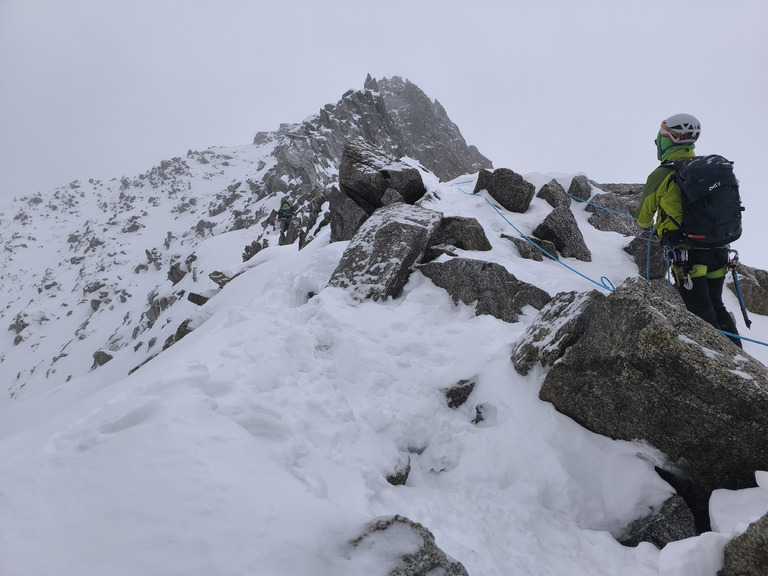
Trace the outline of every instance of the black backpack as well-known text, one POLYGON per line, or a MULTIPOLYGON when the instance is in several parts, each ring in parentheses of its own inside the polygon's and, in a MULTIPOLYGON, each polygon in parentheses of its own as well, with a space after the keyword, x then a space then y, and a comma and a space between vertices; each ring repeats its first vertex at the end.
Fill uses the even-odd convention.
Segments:
POLYGON ((739 191, 739 184, 733 170, 733 163, 720 155, 709 155, 661 164, 675 170, 674 179, 680 188, 683 214, 681 223, 676 222, 682 234, 682 243, 691 246, 707 248, 722 247, 738 239, 742 232, 742 206, 739 191))

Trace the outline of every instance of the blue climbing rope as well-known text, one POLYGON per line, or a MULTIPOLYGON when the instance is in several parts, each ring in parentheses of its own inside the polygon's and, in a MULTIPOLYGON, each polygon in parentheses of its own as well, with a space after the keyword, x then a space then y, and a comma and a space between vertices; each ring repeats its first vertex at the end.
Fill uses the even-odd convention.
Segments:
MULTIPOLYGON (((557 262, 572 272, 605 290, 612 292, 615 288, 614 284, 604 275, 598 282, 575 269, 550 254, 520 230, 485 196, 479 196, 488 203, 499 216, 523 238, 551 259, 557 262)), ((631 220, 636 221, 634 217, 630 216, 568 194, 574 200, 631 220)), ((717 330, 721 333, 729 337, 747 341, 767 347, 768 343, 724 331, 717 330)), ((650 257, 653 234, 650 230, 648 240, 646 270, 646 280, 650 283, 650 257)), ((466 196, 478 196, 477 194, 467 192, 461 188, 461 185, 472 183, 473 179, 451 184, 466 196)), ((746 315, 737 276, 734 268, 732 271, 739 300, 742 307, 742 312, 746 315)), ((668 267, 668 285, 671 294, 671 272, 668 267)), ((750 328, 751 321, 747 321, 747 328, 750 328)), ((668 262, 666 254, 664 260, 668 262)))
POLYGON ((568 196, 579 203, 583 203, 616 215, 623 217, 632 221, 636 221, 635 217, 621 213, 600 205, 582 199, 568 193, 568 196))
MULTIPOLYGON (((568 194, 569 197, 576 201, 624 218, 636 223, 636 217, 628 215, 580 198, 570 194, 568 194)), ((653 230, 649 232, 646 260, 646 281, 650 283, 650 258, 653 234, 653 230)))
MULTIPOLYGON (((603 289, 612 292, 615 288, 614 284, 606 276, 602 276, 599 282, 587 276, 550 254, 520 230, 485 196, 480 196, 490 205, 497 214, 523 238, 539 250, 545 255, 551 259, 557 262, 572 272, 603 289)), ((478 196, 475 194, 467 192, 461 188, 460 184, 470 183, 471 181, 451 184, 456 187, 464 194, 470 196, 478 196)))

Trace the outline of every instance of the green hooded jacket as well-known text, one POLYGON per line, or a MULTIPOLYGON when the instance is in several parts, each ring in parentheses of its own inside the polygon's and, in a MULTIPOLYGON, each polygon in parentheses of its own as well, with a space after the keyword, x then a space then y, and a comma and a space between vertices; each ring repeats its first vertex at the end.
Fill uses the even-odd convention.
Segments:
MULTIPOLYGON (((639 225, 644 228, 650 228, 653 224, 656 215, 656 232, 661 239, 667 231, 678 230, 678 226, 672 219, 680 223, 682 215, 681 190, 673 180, 674 169, 660 166, 650 174, 644 187, 643 193, 635 213, 635 217, 639 225)), ((674 161, 694 157, 693 145, 672 151, 663 158, 663 162, 674 161)))

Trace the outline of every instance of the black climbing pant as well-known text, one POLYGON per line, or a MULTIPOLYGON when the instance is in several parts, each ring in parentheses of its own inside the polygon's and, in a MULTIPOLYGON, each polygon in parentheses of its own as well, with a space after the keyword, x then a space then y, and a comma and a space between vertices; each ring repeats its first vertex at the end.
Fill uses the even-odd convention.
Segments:
MULTIPOLYGON (((722 300, 722 294, 728 262, 728 252, 726 248, 712 249, 688 250, 688 256, 692 285, 691 289, 687 289, 682 281, 677 283, 680 294, 688 310, 701 318, 719 330, 737 335, 738 333, 734 319, 726 308, 722 300)), ((740 338, 728 336, 737 346, 742 347, 740 338)))

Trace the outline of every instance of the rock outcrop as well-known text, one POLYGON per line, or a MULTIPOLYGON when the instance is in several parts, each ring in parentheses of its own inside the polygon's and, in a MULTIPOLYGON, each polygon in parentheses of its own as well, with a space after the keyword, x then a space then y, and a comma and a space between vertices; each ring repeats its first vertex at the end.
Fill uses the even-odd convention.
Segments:
POLYGON ((543 382, 540 397, 590 430, 613 438, 629 440, 644 439, 668 455, 671 466, 687 477, 705 494, 716 488, 738 489, 754 485, 754 471, 768 468, 768 369, 733 345, 725 336, 669 298, 666 287, 651 285, 640 279, 630 279, 606 298, 604 304, 596 310, 584 333, 551 368, 543 382))
POLYGON ((632 239, 628 245, 624 247, 624 251, 631 255, 638 268, 638 273, 644 278, 648 280, 653 280, 663 278, 667 275, 668 265, 664 259, 660 241, 655 234, 648 239, 648 231, 643 236, 639 236, 632 239))
MULTIPOLYGON (((422 525, 402 516, 397 515, 378 519, 370 524, 362 535, 350 542, 349 558, 354 559, 360 549, 365 549, 365 556, 375 562, 385 558, 390 561, 395 558, 395 567, 388 572, 388 576, 468 576, 467 571, 461 563, 447 556, 437 545, 433 534, 422 525)), ((381 573, 382 565, 366 566, 362 573, 381 573)))
POLYGON ((526 376, 534 366, 539 365, 545 368, 551 367, 584 333, 596 312, 604 303, 606 296, 595 290, 586 293, 572 292, 559 293, 545 306, 541 310, 535 321, 528 327, 523 335, 514 346, 511 359, 517 372, 526 376))
POLYGON ((490 251, 492 247, 483 228, 476 219, 463 217, 444 217, 433 235, 430 248, 422 259, 424 263, 432 261, 444 252, 455 256, 453 249, 476 251, 490 251))
POLYGON ((393 190, 399 194, 400 200, 412 205, 427 192, 418 170, 394 157, 390 157, 363 141, 354 141, 345 145, 339 169, 339 186, 342 192, 352 199, 369 215, 375 210, 385 205, 385 197, 388 190, 393 190))
POLYGON ((749 525, 745 532, 727 543, 724 550, 724 566, 717 576, 765 576, 768 572, 768 514, 749 525))
POLYGON ((551 298, 544 290, 519 280, 502 266, 491 262, 462 258, 454 258, 443 262, 433 262, 420 266, 419 270, 437 285, 447 290, 456 304, 460 301, 466 304, 477 303, 476 314, 488 314, 507 322, 517 322, 524 306, 529 305, 540 310, 551 298))
POLYGON ((678 495, 674 495, 664 503, 660 509, 645 517, 632 522, 618 539, 620 543, 626 546, 636 546, 643 542, 649 542, 660 549, 669 543, 696 536, 697 533, 693 514, 683 498, 678 495))
POLYGON ((551 241, 563 257, 573 257, 579 260, 587 262, 592 261, 591 253, 585 242, 574 215, 567 206, 562 205, 553 209, 543 222, 536 227, 532 234, 538 239, 551 241))
POLYGON ((603 231, 613 231, 628 236, 636 236, 643 231, 633 218, 636 203, 631 199, 608 193, 594 194, 585 210, 592 213, 588 222, 597 229, 603 231))
POLYGON ((441 213, 401 203, 377 209, 361 227, 350 242, 329 281, 329 285, 349 289, 357 300, 397 297, 401 292, 408 279, 413 265, 417 262, 429 245, 431 237, 442 218, 441 213))
POLYGON ((492 168, 492 162, 480 153, 476 147, 467 144, 458 127, 451 121, 442 105, 436 100, 431 100, 417 85, 398 77, 374 79, 368 74, 363 89, 374 97, 374 108, 369 110, 367 102, 361 109, 350 109, 349 121, 359 125, 375 115, 385 116, 394 127, 386 135, 392 144, 388 147, 386 141, 381 142, 380 131, 372 130, 366 140, 398 157, 408 157, 416 159, 426 168, 443 181, 449 181, 462 175, 475 173, 482 169, 492 168))
POLYGON ((426 190, 420 172, 415 168, 383 153, 363 141, 356 141, 345 145, 339 171, 339 184, 340 194, 334 190, 329 196, 331 231, 332 241, 347 240, 352 238, 362 222, 378 208, 398 202, 413 204, 424 196, 426 190))
POLYGON ((536 186, 524 180, 522 176, 507 168, 498 168, 492 172, 484 171, 480 173, 473 193, 477 193, 484 189, 505 209, 514 212, 523 213, 527 211, 534 196, 536 186))
POLYGON ((541 198, 548 202, 553 208, 560 206, 570 207, 571 203, 571 199, 567 194, 565 190, 557 180, 553 179, 543 186, 536 195, 536 197, 541 198))
POLYGON ((573 178, 569 187, 568 194, 570 196, 583 201, 589 200, 592 194, 592 184, 585 175, 578 175, 573 178))

